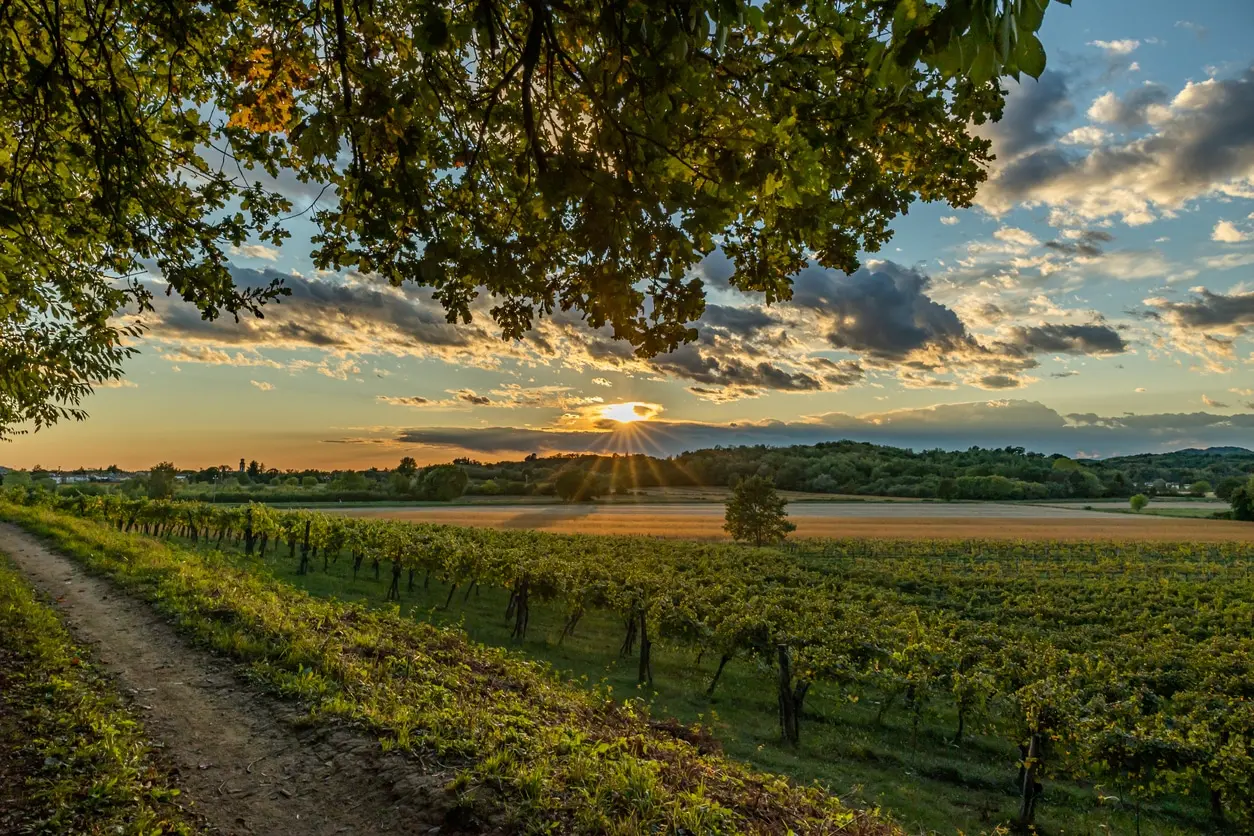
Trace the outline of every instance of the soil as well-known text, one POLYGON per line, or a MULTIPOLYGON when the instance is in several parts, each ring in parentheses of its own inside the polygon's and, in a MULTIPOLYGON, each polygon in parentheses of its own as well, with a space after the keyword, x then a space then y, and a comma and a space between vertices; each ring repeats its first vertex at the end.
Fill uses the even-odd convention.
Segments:
MULTIPOLYGON (((379 741, 348 725, 323 721, 311 726, 307 713, 294 704, 270 698, 243 682, 230 661, 189 646, 153 609, 47 547, 14 525, 0 524, 0 546, 32 583, 52 600, 77 641, 92 648, 96 661, 113 679, 170 767, 190 809, 222 834, 419 834, 451 832, 444 815, 450 804, 442 789, 453 776, 429 772, 414 759, 398 752, 383 753, 379 741)), ((5 754, 0 751, 0 779, 4 776, 5 754)), ((0 805, 10 800, 0 793, 0 805)))

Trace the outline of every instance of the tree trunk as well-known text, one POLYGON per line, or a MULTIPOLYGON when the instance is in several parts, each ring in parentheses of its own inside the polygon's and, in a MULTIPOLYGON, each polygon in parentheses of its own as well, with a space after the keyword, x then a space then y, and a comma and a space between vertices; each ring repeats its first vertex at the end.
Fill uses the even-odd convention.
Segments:
POLYGON ((640 644, 640 652, 638 670, 638 682, 642 684, 646 683, 652 687, 653 681, 653 676, 651 664, 651 647, 652 643, 647 630, 647 621, 645 613, 642 609, 639 616, 640 644))
POLYGON ((563 627, 562 632, 559 638, 559 646, 567 636, 572 636, 577 625, 582 616, 582 610, 579 610, 569 615, 563 627))
POLYGON ((454 594, 458 586, 456 583, 452 583, 450 586, 449 592, 444 605, 443 609, 447 610, 449 607, 454 594))
POLYGON ((787 744, 796 746, 799 742, 799 719, 792 680, 791 661, 787 647, 781 644, 777 649, 778 671, 778 692, 777 697, 782 740, 787 744))
POLYGON ((387 595, 387 600, 399 600, 399 583, 402 571, 401 563, 399 557, 394 559, 392 563, 391 582, 387 595))
POLYGON ((244 533, 245 540, 246 554, 251 556, 254 551, 255 538, 252 525, 253 513, 251 507, 247 512, 246 517, 246 521, 244 533))
POLYGON ((626 620, 626 633, 623 644, 620 649, 620 655, 624 657, 630 656, 634 651, 638 627, 636 612, 633 610, 626 620))
POLYGON ((354 552, 353 557, 353 564, 352 569, 353 575, 353 579, 356 580, 360 569, 364 560, 364 554, 354 552))
POLYGON ((710 683, 705 692, 707 697, 712 697, 726 665, 733 657, 729 654, 722 654, 718 667, 710 683))
POLYGON ((521 639, 525 637, 529 619, 529 583, 527 578, 523 578, 518 584, 514 612, 515 624, 510 638, 521 639))
POLYGON ((955 736, 955 743, 962 743, 965 728, 965 723, 967 708, 963 701, 959 701, 957 708, 958 712, 957 725, 955 736))
POLYGON ((1034 822, 1036 804, 1043 788, 1036 778, 1038 767, 1042 754, 1042 739, 1040 733, 1032 733, 1022 770, 1021 801, 1017 822, 1020 826, 1028 826, 1034 822))
POLYGON ((306 520, 303 537, 301 544, 301 553, 298 574, 303 575, 307 574, 309 570, 310 552, 310 540, 311 520, 306 520))

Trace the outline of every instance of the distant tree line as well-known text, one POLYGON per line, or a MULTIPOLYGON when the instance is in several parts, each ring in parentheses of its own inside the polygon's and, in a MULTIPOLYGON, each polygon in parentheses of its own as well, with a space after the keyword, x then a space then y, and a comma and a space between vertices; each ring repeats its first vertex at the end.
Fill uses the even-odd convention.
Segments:
MULTIPOLYGON (((837 441, 812 445, 716 447, 665 458, 643 455, 529 455, 521 460, 487 463, 464 457, 447 464, 422 466, 407 456, 394 467, 359 470, 276 470, 257 460, 190 471, 163 466, 122 483, 121 491, 135 496, 192 495, 223 501, 413 500, 448 501, 465 495, 483 497, 553 497, 573 503, 610 495, 646 494, 656 488, 729 487, 754 476, 771 481, 779 490, 851 495, 927 498, 945 500, 1025 500, 1082 499, 1214 495, 1229 502, 1254 474, 1254 452, 1240 448, 1216 448, 1095 460, 1037 453, 1018 447, 918 451, 852 441, 837 441)), ((51 474, 38 470, 28 475, 12 471, 7 481, 30 479, 51 486, 51 474)))

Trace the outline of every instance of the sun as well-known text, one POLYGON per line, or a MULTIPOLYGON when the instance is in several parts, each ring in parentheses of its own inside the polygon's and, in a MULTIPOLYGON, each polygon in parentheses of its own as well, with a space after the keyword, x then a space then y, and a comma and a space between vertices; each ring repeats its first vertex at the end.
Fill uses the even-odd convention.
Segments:
POLYGON ((608 404, 599 407, 599 413, 601 418, 625 424, 648 420, 654 416, 658 411, 655 405, 642 402, 632 402, 608 404))

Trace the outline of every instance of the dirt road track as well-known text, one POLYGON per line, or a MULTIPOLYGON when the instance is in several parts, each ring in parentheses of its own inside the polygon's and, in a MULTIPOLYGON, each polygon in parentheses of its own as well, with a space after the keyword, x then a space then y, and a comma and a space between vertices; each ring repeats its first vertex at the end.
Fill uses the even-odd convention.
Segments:
POLYGON ((34 585, 53 599, 76 640, 91 647, 98 662, 115 680, 144 723, 148 736, 160 745, 193 809, 224 834, 374 834, 442 832, 431 799, 447 779, 424 775, 416 764, 399 754, 382 755, 379 743, 345 726, 305 727, 301 710, 251 690, 224 659, 188 646, 146 603, 131 598, 15 526, 0 523, 0 551, 6 552, 34 585))

